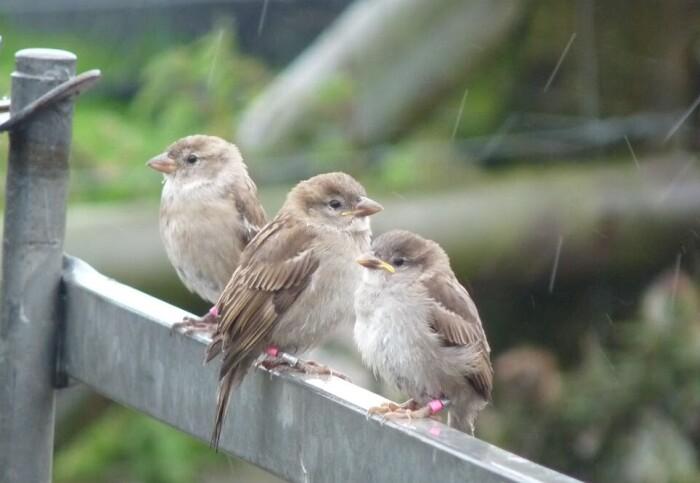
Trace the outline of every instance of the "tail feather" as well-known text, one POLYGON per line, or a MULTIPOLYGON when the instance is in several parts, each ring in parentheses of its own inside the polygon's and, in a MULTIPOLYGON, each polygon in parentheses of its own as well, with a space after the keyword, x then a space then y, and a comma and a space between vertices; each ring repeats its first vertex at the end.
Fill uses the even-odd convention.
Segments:
POLYGON ((216 335, 208 346, 206 350, 205 357, 205 363, 209 362, 221 353, 222 345, 222 339, 220 335, 216 335))
POLYGON ((220 378, 217 394, 217 403, 215 417, 214 427, 211 438, 210 446, 218 451, 219 442, 224 422, 227 412, 230 397, 233 389, 239 385, 247 371, 247 365, 233 368, 220 378))
POLYGON ((448 413, 448 424, 449 426, 473 436, 475 428, 474 423, 476 418, 474 414, 469 414, 459 413, 458 411, 450 409, 448 413))
POLYGON ((449 426, 474 436, 475 424, 478 414, 487 404, 486 400, 479 396, 473 395, 465 397, 463 396, 453 400, 448 413, 448 424, 449 426))

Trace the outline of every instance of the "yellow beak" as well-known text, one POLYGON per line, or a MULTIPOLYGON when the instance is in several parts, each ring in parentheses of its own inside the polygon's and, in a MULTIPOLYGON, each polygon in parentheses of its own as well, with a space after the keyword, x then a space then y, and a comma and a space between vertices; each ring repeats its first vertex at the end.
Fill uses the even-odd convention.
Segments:
POLYGON ((359 264, 366 268, 373 269, 383 269, 390 273, 395 273, 395 267, 389 263, 375 257, 368 257, 356 260, 359 264))

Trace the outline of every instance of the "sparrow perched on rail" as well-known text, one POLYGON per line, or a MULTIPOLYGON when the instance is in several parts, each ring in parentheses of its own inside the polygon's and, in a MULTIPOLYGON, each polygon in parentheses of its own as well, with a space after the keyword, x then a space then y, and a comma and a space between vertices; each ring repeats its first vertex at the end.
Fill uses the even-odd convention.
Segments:
MULTIPOLYGON (((215 303, 238 264, 242 250, 266 222, 266 214, 257 197, 257 189, 236 146, 218 137, 203 135, 193 135, 181 139, 169 146, 165 152, 148 161, 148 166, 164 174, 160 211, 160 233, 168 257, 181 280, 188 289, 208 301, 215 303)), ((183 323, 175 325, 191 328, 215 328, 216 319, 211 312, 200 319, 188 319, 183 323)))
POLYGON ((490 400, 493 376, 489 347, 476 306, 464 287, 460 285, 451 268, 448 256, 438 244, 407 231, 394 230, 380 236, 372 242, 372 255, 358 259, 358 263, 367 269, 356 293, 355 308, 357 318, 354 329, 354 337, 365 364, 391 384, 412 398, 401 405, 389 403, 370 409, 370 413, 382 414, 387 418, 420 418, 430 416, 449 406, 450 425, 473 434, 477 414, 490 400))
MULTIPOLYGON (((301 353, 317 345, 339 325, 354 322, 353 297, 363 270, 354 261, 370 248, 371 233, 369 216, 382 210, 381 205, 368 198, 364 188, 352 177, 343 173, 329 173, 316 176, 301 182, 291 190, 277 216, 262 228, 241 254, 240 263, 217 303, 219 324, 207 352, 207 362, 221 353, 223 359, 220 371, 215 426, 212 437, 212 446, 217 446, 231 391, 240 383, 247 371, 264 350, 274 361, 283 350, 289 362, 288 353, 301 353)), ((294 357, 291 364, 307 372, 328 373, 312 362, 299 362, 294 357)))

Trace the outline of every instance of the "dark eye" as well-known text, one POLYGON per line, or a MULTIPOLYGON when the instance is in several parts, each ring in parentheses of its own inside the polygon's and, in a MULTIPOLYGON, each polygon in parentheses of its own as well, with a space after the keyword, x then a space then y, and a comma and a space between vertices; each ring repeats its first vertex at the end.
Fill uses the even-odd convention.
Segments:
POLYGON ((341 207, 342 205, 341 201, 334 199, 329 202, 329 206, 334 209, 337 209, 341 207))
POLYGON ((396 267, 399 267, 405 264, 405 259, 401 257, 397 257, 392 260, 391 264, 396 267))
POLYGON ((191 165, 196 163, 198 161, 198 157, 196 154, 192 153, 186 157, 186 162, 191 165))

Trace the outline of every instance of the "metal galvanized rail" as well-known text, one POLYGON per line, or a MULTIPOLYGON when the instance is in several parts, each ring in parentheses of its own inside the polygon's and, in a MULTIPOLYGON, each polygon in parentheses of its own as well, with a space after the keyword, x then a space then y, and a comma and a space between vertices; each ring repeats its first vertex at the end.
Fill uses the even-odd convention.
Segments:
MULTIPOLYGON (((388 482, 393 481, 488 482, 495 481, 530 482, 568 482, 574 480, 431 420, 406 423, 383 422, 378 415, 367 419, 367 409, 384 401, 381 397, 336 377, 320 378, 290 373, 277 374, 258 369, 251 372, 234 395, 220 445, 221 450, 243 458, 290 481, 307 482, 388 482)), ((107 397, 151 416, 208 442, 213 424, 218 364, 202 365, 206 338, 171 332, 171 325, 189 313, 105 277, 80 260, 66 257, 63 274, 66 317, 63 368, 69 376, 86 384, 107 397)))
MULTIPOLYGON (((217 381, 217 364, 201 364, 207 339, 172 332, 170 326, 188 313, 103 276, 80 260, 63 256, 69 148, 71 137, 72 98, 100 75, 95 70, 75 77, 75 55, 62 51, 35 49, 17 53, 10 116, 3 126, 10 131, 10 153, 5 216, 3 274, 0 315, 0 483, 50 482, 51 478, 55 393, 73 379, 108 397, 206 441, 211 433, 217 381)), ((385 399, 335 377, 321 379, 297 374, 277 374, 258 369, 252 371, 235 393, 221 440, 221 450, 249 461, 288 480, 298 482, 391 482, 396 481, 567 482, 576 481, 431 420, 396 423, 366 417, 367 409, 385 399)))

